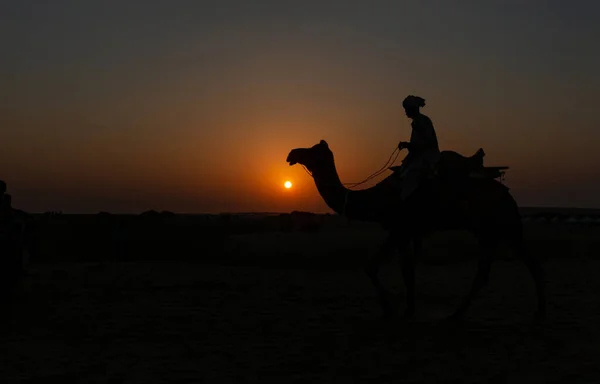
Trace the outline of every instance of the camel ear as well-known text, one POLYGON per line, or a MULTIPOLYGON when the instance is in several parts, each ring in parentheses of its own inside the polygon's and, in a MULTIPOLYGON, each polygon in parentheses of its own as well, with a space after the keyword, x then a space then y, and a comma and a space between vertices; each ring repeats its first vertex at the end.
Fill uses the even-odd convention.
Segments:
POLYGON ((324 146, 328 147, 328 145, 326 141, 325 140, 321 140, 320 143, 320 145, 324 145, 324 146))

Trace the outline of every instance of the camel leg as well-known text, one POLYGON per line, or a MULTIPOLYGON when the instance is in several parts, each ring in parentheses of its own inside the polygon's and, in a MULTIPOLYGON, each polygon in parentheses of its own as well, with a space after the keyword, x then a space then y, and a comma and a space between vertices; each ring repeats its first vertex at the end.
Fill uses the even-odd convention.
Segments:
POLYGON ((453 315, 450 316, 451 319, 459 319, 463 317, 472 302, 479 293, 489 282, 489 278, 492 260, 492 248, 493 248, 489 242, 480 242, 481 248, 479 253, 478 268, 469 292, 453 315))
POLYGON ((409 243, 404 239, 400 240, 399 248, 400 252, 402 273, 406 291, 406 302, 405 317, 413 317, 415 313, 415 260, 422 252, 422 240, 420 236, 415 236, 413 239, 414 252, 409 252, 408 247, 409 243))
POLYGON ((528 251, 523 241, 521 240, 514 246, 517 253, 522 259, 526 265, 534 281, 536 289, 537 299, 537 310, 535 314, 536 320, 543 320, 546 312, 546 298, 544 280, 544 272, 541 264, 537 258, 528 251))
POLYGON ((388 317, 393 314, 392 307, 390 302, 389 293, 382 284, 378 275, 381 264, 389 259, 395 249, 396 245, 391 234, 385 240, 380 249, 373 255, 366 268, 366 272, 373 284, 375 288, 380 301, 381 306, 384 312, 384 316, 388 317))
POLYGON ((540 262, 536 256, 529 252, 525 243, 523 236, 523 226, 519 218, 518 224, 515 228, 512 237, 508 244, 512 246, 518 257, 521 258, 527 267, 534 281, 537 299, 537 309, 535 313, 535 320, 540 321, 545 318, 546 310, 546 299, 544 277, 544 271, 540 262))

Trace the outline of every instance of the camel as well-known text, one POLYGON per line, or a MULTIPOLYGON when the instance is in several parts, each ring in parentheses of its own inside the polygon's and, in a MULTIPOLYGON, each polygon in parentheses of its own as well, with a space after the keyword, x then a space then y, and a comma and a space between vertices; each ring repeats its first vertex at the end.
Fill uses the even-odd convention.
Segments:
POLYGON ((406 291, 406 308, 404 314, 408 319, 415 315, 415 260, 422 252, 422 239, 424 235, 437 231, 452 230, 467 230, 477 238, 480 246, 477 272, 469 291, 457 309, 448 319, 460 321, 482 288, 488 284, 493 256, 491 250, 503 242, 511 247, 525 263, 535 283, 537 298, 536 320, 542 320, 545 314, 545 294, 543 270, 538 260, 525 249, 521 219, 517 204, 505 186, 496 179, 499 167, 483 167, 484 153, 481 149, 472 157, 464 157, 452 151, 443 151, 438 166, 442 173, 421 182, 417 190, 402 202, 399 196, 398 177, 393 174, 371 188, 360 190, 349 190, 341 182, 337 172, 332 151, 326 141, 322 140, 312 147, 292 149, 287 158, 289 165, 301 164, 311 173, 319 193, 330 208, 347 219, 380 223, 389 232, 383 245, 367 263, 366 273, 374 285, 385 317, 391 316, 393 312, 388 293, 381 283, 378 274, 381 265, 395 249, 401 255, 401 268, 406 291), (413 253, 406 251, 412 241, 413 253), (473 172, 478 172, 481 177, 472 177, 473 172))

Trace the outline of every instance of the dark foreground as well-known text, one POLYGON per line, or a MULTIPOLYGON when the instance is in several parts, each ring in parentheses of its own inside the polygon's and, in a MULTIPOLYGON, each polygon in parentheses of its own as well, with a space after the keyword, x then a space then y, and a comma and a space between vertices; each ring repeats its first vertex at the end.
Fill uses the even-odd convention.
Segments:
MULTIPOLYGON (((540 243, 536 252, 545 252, 548 290, 548 318, 543 328, 530 325, 535 302, 533 285, 523 264, 509 257, 499 257, 492 270, 491 285, 474 304, 464 324, 452 325, 442 321, 456 306, 468 288, 476 268, 470 244, 449 244, 441 239, 431 239, 427 257, 418 264, 418 316, 411 324, 400 319, 382 320, 373 289, 359 267, 376 245, 380 232, 337 232, 239 235, 231 237, 220 249, 207 250, 202 257, 147 262, 81 261, 33 262, 27 277, 2 316, 0 332, 0 382, 162 383, 307 382, 314 383, 353 382, 438 382, 587 383, 600 382, 600 306, 598 302, 600 268, 595 239, 598 231, 569 233, 571 252, 540 243)), ((403 287, 396 261, 384 272, 384 279, 398 295, 398 309, 402 308, 403 287)), ((547 242, 557 241, 554 234, 547 242)), ((543 239, 538 231, 536 241, 543 239)))

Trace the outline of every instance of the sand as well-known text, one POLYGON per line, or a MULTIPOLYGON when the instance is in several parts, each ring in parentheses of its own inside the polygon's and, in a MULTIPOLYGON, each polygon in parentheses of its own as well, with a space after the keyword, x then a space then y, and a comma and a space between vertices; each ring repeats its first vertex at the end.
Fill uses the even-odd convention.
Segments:
MULTIPOLYGON (((490 287, 484 290, 463 324, 447 324, 441 319, 452 311, 468 288, 475 269, 475 261, 442 265, 418 265, 418 315, 412 323, 399 318, 383 320, 371 285, 360 269, 344 267, 344 254, 329 254, 339 261, 340 268, 319 269, 317 262, 307 266, 231 265, 185 261, 113 263, 106 262, 32 263, 29 275, 15 294, 12 305, 6 305, 0 328, 0 375, 2 383, 280 383, 421 382, 600 383, 600 307, 597 294, 600 290, 600 261, 588 260, 547 260, 548 318, 543 327, 532 326, 531 319, 535 303, 533 286, 524 266, 516 260, 504 260, 494 263, 490 287)), ((396 294, 399 311, 403 308, 403 286, 395 262, 387 266, 383 278, 396 294)))

